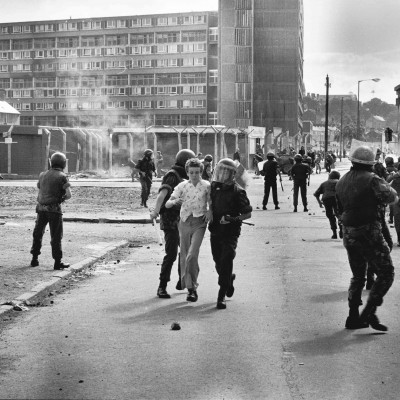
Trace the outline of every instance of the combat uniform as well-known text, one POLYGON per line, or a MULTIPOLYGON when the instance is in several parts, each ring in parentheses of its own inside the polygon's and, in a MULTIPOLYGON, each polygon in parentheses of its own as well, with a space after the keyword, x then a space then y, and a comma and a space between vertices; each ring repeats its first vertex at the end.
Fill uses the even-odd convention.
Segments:
POLYGON ((36 209, 37 217, 33 233, 33 243, 30 251, 33 257, 37 259, 41 252, 42 240, 47 224, 49 224, 50 230, 51 240, 52 256, 56 263, 61 261, 63 255, 62 250, 63 224, 61 203, 63 202, 66 189, 70 187, 69 180, 61 168, 53 167, 47 171, 40 174, 37 186, 39 190, 36 209))
POLYGON ((142 189, 141 194, 141 201, 142 199, 141 205, 147 207, 147 201, 150 194, 150 189, 151 189, 153 173, 155 172, 155 165, 152 159, 151 159, 146 156, 142 159, 137 162, 136 167, 140 172, 140 181, 142 189))
POLYGON ((310 169, 309 166, 300 162, 296 162, 291 169, 290 173, 293 180, 293 199, 294 211, 297 211, 298 199, 298 193, 300 188, 302 200, 304 211, 308 211, 307 208, 307 179, 310 173, 310 169))
MULTIPOLYGON (((160 228, 164 231, 165 247, 165 255, 162 263, 160 275, 160 287, 165 289, 170 279, 172 267, 177 257, 180 240, 178 226, 180 218, 180 207, 175 206, 171 208, 166 208, 165 204, 169 199, 176 186, 185 179, 187 179, 187 175, 184 167, 175 164, 164 176, 160 187, 158 191, 167 190, 167 194, 160 209, 160 228)), ((180 269, 178 263, 179 282, 180 284, 180 269)))
POLYGON ((277 176, 279 173, 279 166, 278 162, 274 159, 268 159, 264 164, 261 173, 264 177, 264 192, 263 205, 263 209, 265 209, 268 202, 270 192, 271 188, 272 190, 273 201, 277 210, 279 204, 277 192, 277 176))
MULTIPOLYGON (((393 283, 394 275, 394 269, 390 253, 390 249, 382 233, 381 217, 379 213, 379 207, 392 202, 396 200, 396 193, 387 182, 368 170, 357 169, 353 166, 349 172, 340 179, 336 186, 336 195, 338 203, 338 208, 344 228, 344 238, 343 242, 348 254, 349 263, 353 274, 348 292, 348 299, 350 310, 349 319, 354 322, 358 313, 358 307, 362 304, 361 297, 365 281, 367 262, 374 271, 377 278, 370 292, 367 305, 360 318, 371 316, 375 317, 376 307, 382 304, 383 298, 393 283)), ((352 328, 352 324, 346 322, 346 327, 352 328)))
POLYGON ((221 217, 228 215, 234 217, 251 212, 252 208, 246 194, 245 190, 235 183, 228 185, 217 182, 212 182, 211 187, 211 200, 213 215, 213 221, 209 225, 211 248, 213 258, 218 276, 218 283, 224 298, 226 292, 229 297, 229 290, 233 294, 232 290, 233 286, 233 261, 236 255, 236 249, 241 230, 242 221, 235 221, 228 224, 220 224, 221 217))

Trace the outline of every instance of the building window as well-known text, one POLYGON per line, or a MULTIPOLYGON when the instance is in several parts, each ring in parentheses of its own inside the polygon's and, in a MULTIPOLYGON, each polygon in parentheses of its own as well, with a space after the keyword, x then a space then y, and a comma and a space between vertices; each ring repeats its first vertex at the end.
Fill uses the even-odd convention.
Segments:
POLYGON ((162 26, 164 26, 168 24, 168 18, 164 17, 161 17, 157 18, 157 25, 162 26))
POLYGON ((31 103, 22 103, 22 110, 25 111, 30 111, 31 109, 31 103))
POLYGON ((152 26, 152 22, 151 18, 142 18, 142 26, 152 26))
POLYGON ((114 20, 107 20, 106 23, 106 27, 107 29, 111 29, 116 27, 116 21, 114 20))
POLYGON ((217 112, 209 112, 208 117, 208 124, 211 125, 218 125, 218 116, 217 112))
POLYGON ((126 28, 127 26, 126 20, 117 20, 117 28, 126 28))
POLYGON ((218 40, 218 28, 214 27, 210 28, 209 29, 209 41, 212 42, 217 42, 218 40))
POLYGON ((214 84, 218 83, 218 70, 209 70, 209 83, 212 84, 210 83, 214 84))

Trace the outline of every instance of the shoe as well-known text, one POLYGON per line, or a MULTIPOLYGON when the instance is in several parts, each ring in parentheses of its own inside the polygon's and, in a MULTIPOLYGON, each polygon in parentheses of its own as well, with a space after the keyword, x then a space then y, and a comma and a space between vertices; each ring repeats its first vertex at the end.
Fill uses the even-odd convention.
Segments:
POLYGON ((307 207, 304 207, 304 210, 302 211, 307 212, 309 211, 307 207))
POLYGON ((277 204, 275 207, 275 210, 281 209, 280 208, 277 204))
POLYGON ((338 237, 336 233, 336 232, 332 235, 331 239, 337 239, 338 237))
POLYGON ((62 270, 70 267, 70 264, 66 264, 60 261, 55 261, 54 266, 54 270, 62 270))
POLYGON ((184 290, 182 288, 181 281, 179 280, 176 285, 176 290, 184 290))
POLYGON ((375 330, 384 332, 388 331, 388 327, 380 323, 379 319, 378 318, 375 314, 370 314, 367 319, 367 322, 371 328, 375 329, 375 330))
POLYGON ((293 212, 297 212, 297 206, 295 206, 293 212))
POLYGON ((196 291, 192 289, 190 289, 189 288, 188 293, 186 300, 192 302, 196 302, 198 300, 198 296, 196 291))
POLYGON ((236 274, 232 274, 231 281, 231 286, 227 289, 226 294, 227 297, 230 298, 233 296, 235 289, 233 285, 233 283, 236 278, 236 274))
POLYGON ((353 318, 349 316, 346 320, 345 327, 346 329, 350 329, 352 330, 368 328, 369 325, 368 322, 363 322, 358 318, 353 318))
POLYGON ((39 262, 37 257, 33 257, 30 264, 31 267, 35 267, 39 266, 39 262))
POLYGON ((171 298, 170 294, 167 292, 166 288, 160 287, 159 287, 157 291, 157 296, 160 298, 167 299, 171 298))
POLYGON ((216 307, 218 308, 216 309, 226 309, 225 292, 225 290, 221 288, 220 287, 218 294, 217 303, 216 307))
POLYGON ((267 209, 266 205, 263 205, 262 209, 264 210, 268 210, 267 209))

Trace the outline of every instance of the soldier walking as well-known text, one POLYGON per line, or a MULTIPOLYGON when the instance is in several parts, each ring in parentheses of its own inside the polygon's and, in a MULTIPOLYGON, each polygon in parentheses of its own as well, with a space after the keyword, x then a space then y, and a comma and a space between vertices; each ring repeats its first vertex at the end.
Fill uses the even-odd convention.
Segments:
POLYGON ((153 151, 151 149, 147 149, 144 151, 144 155, 142 159, 137 162, 136 167, 139 171, 141 187, 142 187, 141 196, 141 206, 147 207, 147 201, 150 194, 150 189, 151 189, 153 173, 155 173, 155 168, 153 151))
POLYGON ((382 305, 383 298, 390 288, 394 279, 394 268, 390 253, 390 249, 382 233, 381 217, 379 211, 381 207, 398 201, 397 193, 387 182, 372 172, 372 168, 375 163, 375 153, 367 146, 360 146, 354 150, 348 159, 353 163, 350 171, 341 178, 336 186, 336 195, 338 202, 338 208, 343 226, 343 243, 347 251, 350 267, 353 275, 351 279, 348 293, 349 315, 345 324, 346 329, 358 329, 370 326, 375 330, 387 331, 387 327, 380 323, 376 315, 377 307, 382 305), (374 270, 377 277, 372 287, 365 307, 360 316, 358 307, 362 304, 361 297, 366 279, 366 273, 367 265, 374 270))

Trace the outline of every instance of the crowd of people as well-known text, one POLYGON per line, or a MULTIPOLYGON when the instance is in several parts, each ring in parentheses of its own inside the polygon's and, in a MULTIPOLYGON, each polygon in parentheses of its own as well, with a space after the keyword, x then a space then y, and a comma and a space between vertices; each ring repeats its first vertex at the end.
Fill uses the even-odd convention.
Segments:
MULTIPOLYGON (((232 158, 223 158, 213 167, 213 156, 207 155, 201 160, 188 148, 176 153, 175 163, 163 176, 154 207, 149 214, 153 221, 160 216, 160 226, 164 233, 165 253, 161 267, 157 296, 162 299, 170 298, 167 288, 173 265, 178 257, 178 279, 176 290, 187 290, 187 301, 194 302, 198 301, 199 252, 207 227, 210 232, 211 251, 218 277, 219 288, 216 305, 218 309, 226 309, 225 297, 233 297, 236 275, 233 271, 233 264, 243 221, 251 217, 252 209, 245 189, 246 183, 240 170, 241 151, 236 150, 232 158)), ((376 312, 394 281, 394 268, 390 253, 394 245, 385 219, 386 207, 390 205, 389 222, 394 223, 397 235, 397 245, 400 246, 400 208, 397 203, 400 189, 400 157, 396 164, 391 156, 385 159, 386 167, 377 160, 372 149, 366 146, 359 146, 348 156, 353 166, 342 178, 338 171, 330 171, 335 160, 327 167, 328 152, 324 157, 328 179, 321 184, 314 194, 319 205, 324 208, 332 230, 332 239, 337 239, 337 229, 347 253, 352 275, 348 292, 349 314, 344 325, 348 329, 361 329, 369 326, 379 331, 386 331, 387 327, 379 322, 376 312), (366 305, 360 314, 361 296, 366 282, 370 291, 366 305)), ((56 271, 68 268, 69 264, 64 263, 61 243, 63 234, 62 203, 71 197, 70 185, 64 170, 67 160, 63 153, 57 152, 51 156, 49 170, 41 173, 37 185, 39 190, 36 209, 37 215, 33 235, 31 267, 38 266, 42 240, 46 226, 50 225, 52 254, 56 271)), ((304 148, 293 156, 294 163, 290 171, 290 177, 293 182, 293 211, 297 212, 299 190, 301 195, 304 212, 308 211, 307 191, 313 166, 317 164, 318 154, 313 157, 305 154, 304 148)), ((263 210, 266 210, 271 190, 275 210, 279 210, 277 179, 282 180, 277 158, 273 152, 268 152, 260 173, 264 178, 263 210)), ((138 171, 141 185, 141 205, 146 208, 153 176, 157 174, 152 150, 145 149, 143 156, 133 168, 138 171)))

